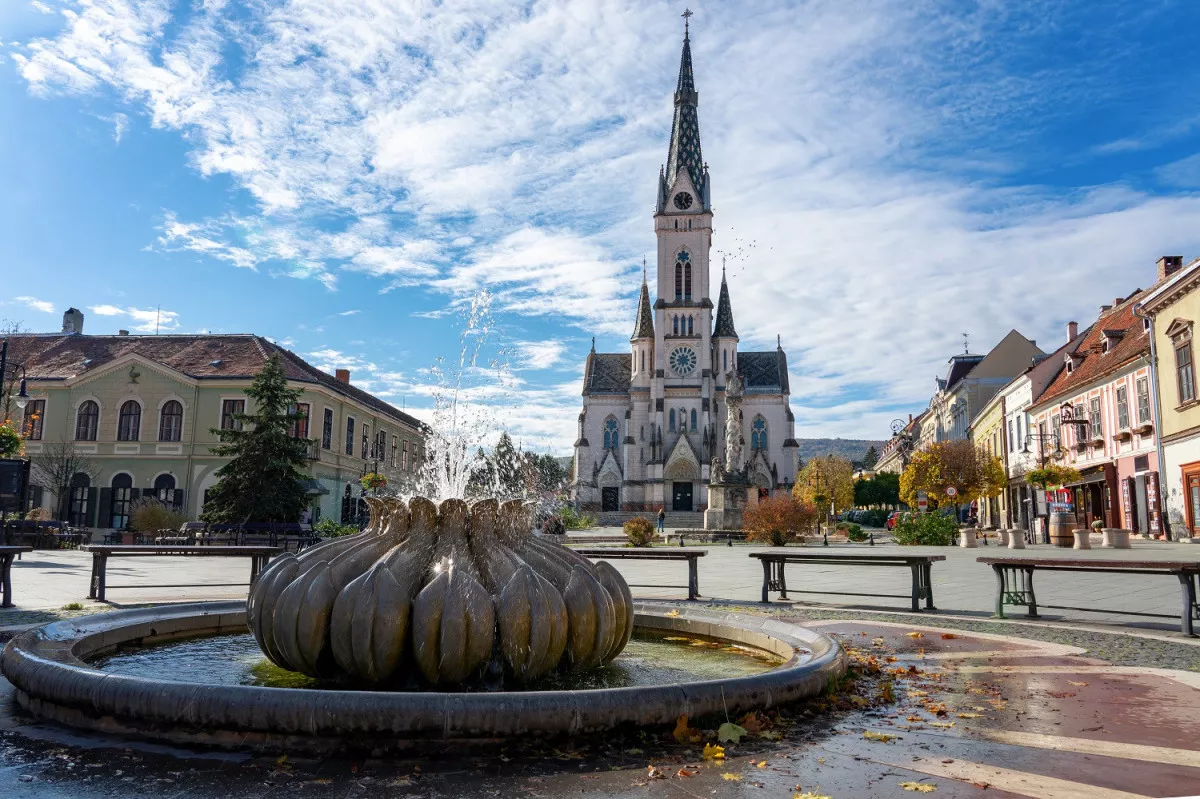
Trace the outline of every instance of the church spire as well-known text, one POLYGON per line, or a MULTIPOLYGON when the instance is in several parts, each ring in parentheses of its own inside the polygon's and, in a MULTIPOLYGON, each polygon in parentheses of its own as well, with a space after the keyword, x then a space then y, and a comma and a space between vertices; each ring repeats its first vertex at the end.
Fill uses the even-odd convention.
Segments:
POLYGON ((634 332, 630 341, 647 338, 655 338, 652 314, 644 263, 643 265, 643 281, 641 288, 634 332))
POLYGON ((721 285, 714 328, 713 337, 738 338, 734 325, 731 303, 723 264, 721 285))
POLYGON ((674 98, 675 108, 666 169, 665 174, 660 182, 659 212, 664 211, 666 194, 674 183, 680 169, 686 169, 700 199, 703 210, 709 210, 709 196, 707 184, 707 170, 705 169, 701 150, 697 106, 699 98, 695 88, 691 54, 688 18, 693 14, 689 11, 684 12, 685 30, 677 86, 674 98))

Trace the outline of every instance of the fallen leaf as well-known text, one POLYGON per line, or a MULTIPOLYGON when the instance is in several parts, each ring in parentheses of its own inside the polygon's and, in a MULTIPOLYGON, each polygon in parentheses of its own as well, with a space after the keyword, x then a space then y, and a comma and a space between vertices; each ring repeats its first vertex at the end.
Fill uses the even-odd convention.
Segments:
POLYGON ((739 775, 727 772, 721 774, 722 778, 727 781, 741 781, 742 777, 739 775))
POLYGON ((670 617, 678 617, 680 614, 678 610, 672 610, 667 612, 663 615, 670 617))
POLYGON ((926 721, 922 717, 915 715, 909 715, 905 720, 909 722, 915 722, 917 723, 926 721))
POLYGON ((951 640, 959 638, 958 634, 950 633, 942 633, 940 637, 945 640, 951 640))
POLYGON ((699 743, 702 738, 700 730, 688 727, 688 716, 685 714, 678 717, 676 726, 673 732, 673 736, 677 742, 682 744, 689 743, 699 743))
POLYGON ((696 772, 689 770, 685 768, 680 768, 676 773, 676 778, 686 778, 694 776, 696 772))
POLYGON ((744 715, 737 723, 749 733, 754 734, 759 732, 766 728, 770 725, 770 721, 756 712, 751 712, 744 715))
POLYGON ((768 760, 754 761, 750 761, 758 768, 765 768, 768 764, 768 760))
POLYGON ((983 718, 985 715, 978 713, 958 713, 956 717, 963 719, 970 719, 983 718))
POLYGON ((906 636, 915 639, 919 639, 924 637, 923 633, 918 631, 914 631, 906 633, 906 636))
POLYGON ((864 738, 871 741, 886 743, 890 742, 899 736, 868 730, 863 733, 864 738))
POLYGON ((1084 682, 1068 681, 1068 684, 1072 686, 1083 687, 1090 685, 1088 682, 1084 682))
POLYGON ((707 760, 723 760, 725 756, 724 748, 720 746, 709 743, 706 743, 703 752, 703 758, 707 760))
POLYGON ((793 794, 793 799, 831 799, 830 796, 813 792, 798 792, 793 794))
POLYGON ((647 779, 654 780, 666 779, 666 775, 654 765, 648 765, 647 779))
POLYGON ((947 729, 955 727, 955 722, 931 722, 930 725, 936 728, 947 729))
POLYGON ((747 729, 727 721, 719 726, 717 736, 719 741, 723 743, 728 742, 739 743, 742 737, 748 734, 747 729))
POLYGON ((903 782, 899 784, 904 790, 908 791, 924 793, 931 793, 937 790, 936 785, 934 784, 909 781, 910 782, 903 782))

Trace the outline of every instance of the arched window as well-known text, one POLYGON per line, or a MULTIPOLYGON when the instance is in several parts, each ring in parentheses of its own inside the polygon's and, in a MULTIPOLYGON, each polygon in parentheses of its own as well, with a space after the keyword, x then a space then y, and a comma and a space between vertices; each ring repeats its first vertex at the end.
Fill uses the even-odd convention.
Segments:
POLYGON ((118 441, 139 441, 141 407, 135 400, 128 400, 121 406, 119 414, 118 433, 117 437, 118 441))
POLYGON ((679 332, 679 318, 677 315, 673 317, 673 334, 678 336, 679 332))
POLYGON ((112 477, 111 488, 111 527, 118 530, 125 529, 128 524, 132 499, 133 481, 131 476, 127 473, 122 473, 112 477))
POLYGON ((181 403, 175 400, 170 400, 163 405, 160 415, 159 434, 159 440, 166 442, 179 442, 181 437, 183 418, 183 411, 181 403))
POLYGON ((618 428, 618 424, 615 418, 610 417, 605 422, 603 436, 603 445, 605 449, 616 450, 619 443, 618 428))
POLYGON ((676 424, 675 423, 675 410, 671 409, 669 413, 669 431, 674 432, 676 424))
POLYGON ((728 350, 722 350, 722 355, 723 373, 728 371, 728 350))
POLYGON ((694 318, 691 316, 688 317, 687 329, 688 335, 693 335, 694 331, 694 318))
POLYGON ((682 299, 683 291, 683 267, 682 263, 677 262, 675 270, 675 299, 678 300, 682 299))
POLYGON ((155 497, 161 501, 169 505, 174 505, 176 481, 173 475, 167 474, 162 474, 155 478, 153 488, 155 497))
POLYGON ((692 432, 697 432, 697 413, 695 409, 692 409, 690 413, 690 427, 692 432))
POLYGON ((684 295, 686 300, 691 300, 692 292, 692 268, 690 263, 685 265, 684 270, 684 295))
POLYGON ((95 441, 97 437, 99 410, 98 404, 92 400, 87 400, 80 405, 77 412, 75 439, 82 441, 95 441))
POLYGON ((640 371, 645 372, 645 352, 646 351, 642 350, 640 356, 640 360, 641 362, 640 367, 640 371))
POLYGON ((751 440, 751 450, 767 450, 767 425, 763 417, 757 416, 752 423, 751 440))

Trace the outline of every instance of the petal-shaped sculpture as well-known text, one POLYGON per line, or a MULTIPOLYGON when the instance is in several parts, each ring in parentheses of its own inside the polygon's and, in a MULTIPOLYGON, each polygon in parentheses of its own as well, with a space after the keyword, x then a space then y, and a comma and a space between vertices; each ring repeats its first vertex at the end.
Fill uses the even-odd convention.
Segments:
POLYGON ((247 620, 266 656, 282 667, 320 677, 344 676, 370 685, 416 679, 435 685, 454 685, 487 674, 489 680, 503 675, 515 682, 527 682, 558 668, 587 668, 610 661, 622 651, 632 632, 632 599, 622 576, 607 563, 595 564, 561 545, 532 534, 528 508, 520 502, 445 500, 440 505, 420 497, 410 500, 366 498, 372 515, 363 533, 326 542, 295 555, 283 555, 262 572, 251 589, 247 606, 247 620))

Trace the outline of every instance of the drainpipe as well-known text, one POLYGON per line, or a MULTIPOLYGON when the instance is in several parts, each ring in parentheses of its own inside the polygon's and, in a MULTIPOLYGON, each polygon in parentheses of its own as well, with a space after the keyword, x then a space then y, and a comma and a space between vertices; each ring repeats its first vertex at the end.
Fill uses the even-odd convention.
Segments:
POLYGON ((1162 416, 1157 367, 1157 357, 1154 320, 1152 316, 1143 312, 1141 303, 1136 303, 1132 310, 1135 316, 1149 323, 1151 389, 1155 414, 1155 439, 1159 480, 1158 492, 1165 540, 1172 540, 1168 516, 1166 512, 1165 491, 1165 473, 1166 467, 1162 439, 1162 416))

